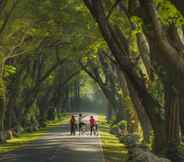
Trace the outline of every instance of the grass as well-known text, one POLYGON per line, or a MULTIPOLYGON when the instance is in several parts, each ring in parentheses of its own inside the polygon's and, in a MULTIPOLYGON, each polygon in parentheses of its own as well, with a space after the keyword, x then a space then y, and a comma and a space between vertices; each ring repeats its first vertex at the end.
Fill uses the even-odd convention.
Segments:
POLYGON ((184 158, 184 143, 183 142, 178 146, 178 150, 179 154, 183 156, 184 158))
POLYGON ((108 123, 106 121, 104 116, 99 116, 100 134, 102 142, 104 155, 105 157, 106 162, 125 162, 127 158, 127 151, 124 145, 120 143, 118 138, 110 133, 109 134, 110 128, 110 127, 108 123))
POLYGON ((44 128, 41 128, 40 130, 30 133, 24 133, 22 134, 18 137, 12 138, 14 139, 6 140, 8 141, 4 144, 0 144, 0 154, 10 152, 18 149, 25 146, 25 145, 38 139, 42 136, 47 133, 50 128, 58 126, 62 124, 66 123, 66 122, 68 119, 68 115, 63 115, 62 119, 60 120, 49 121, 47 124, 48 125, 44 128))

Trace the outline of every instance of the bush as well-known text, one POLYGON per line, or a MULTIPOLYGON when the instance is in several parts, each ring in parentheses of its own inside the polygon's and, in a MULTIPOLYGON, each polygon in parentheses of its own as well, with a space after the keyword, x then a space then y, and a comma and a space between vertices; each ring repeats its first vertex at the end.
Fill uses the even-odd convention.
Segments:
POLYGON ((19 124, 18 124, 15 126, 16 136, 20 136, 20 134, 24 132, 24 128, 19 124))
POLYGON ((118 123, 119 128, 123 130, 127 129, 127 125, 128 125, 126 120, 123 120, 118 123))
POLYGON ((115 124, 116 125, 112 125, 110 130, 110 134, 111 133, 115 135, 119 135, 119 126, 115 124))
POLYGON ((39 122, 40 127, 46 127, 47 125, 47 120, 45 119, 40 119, 39 122))
POLYGON ((117 119, 116 115, 113 115, 111 119, 112 124, 117 124, 117 119))

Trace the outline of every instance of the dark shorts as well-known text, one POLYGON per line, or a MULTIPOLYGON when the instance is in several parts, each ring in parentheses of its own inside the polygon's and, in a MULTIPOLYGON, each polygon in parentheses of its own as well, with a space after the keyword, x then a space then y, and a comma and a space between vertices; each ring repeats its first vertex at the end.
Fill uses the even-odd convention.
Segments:
POLYGON ((98 129, 98 125, 96 124, 94 125, 90 125, 91 130, 92 129, 95 128, 97 130, 98 129))

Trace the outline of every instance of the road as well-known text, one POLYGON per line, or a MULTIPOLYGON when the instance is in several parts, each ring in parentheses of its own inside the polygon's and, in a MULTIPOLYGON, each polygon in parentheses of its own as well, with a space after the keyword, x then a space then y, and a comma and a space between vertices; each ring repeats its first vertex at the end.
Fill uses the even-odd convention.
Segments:
POLYGON ((77 136, 70 136, 67 123, 64 125, 50 129, 46 135, 42 137, 38 140, 34 142, 29 144, 22 148, 16 151, 2 155, 0 155, 0 162, 104 162, 103 153, 101 146, 101 142, 99 137, 93 136, 89 136, 85 135, 81 136, 75 135, 77 136))

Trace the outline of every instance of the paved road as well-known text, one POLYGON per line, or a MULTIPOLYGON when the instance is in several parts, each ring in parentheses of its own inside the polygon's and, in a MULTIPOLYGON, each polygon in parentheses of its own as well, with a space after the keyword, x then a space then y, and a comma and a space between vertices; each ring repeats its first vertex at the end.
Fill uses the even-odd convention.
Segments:
POLYGON ((68 125, 63 125, 63 126, 52 128, 45 136, 21 149, 4 155, 0 155, 0 162, 103 162, 103 155, 99 137, 81 136, 70 136, 68 130, 68 125))

